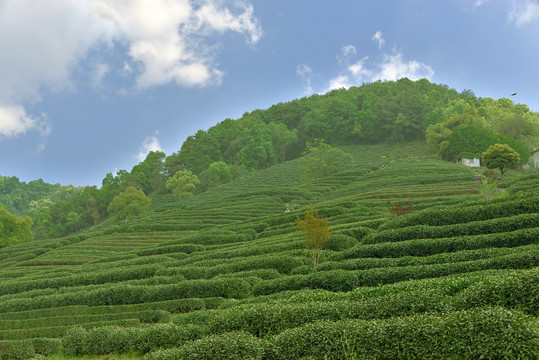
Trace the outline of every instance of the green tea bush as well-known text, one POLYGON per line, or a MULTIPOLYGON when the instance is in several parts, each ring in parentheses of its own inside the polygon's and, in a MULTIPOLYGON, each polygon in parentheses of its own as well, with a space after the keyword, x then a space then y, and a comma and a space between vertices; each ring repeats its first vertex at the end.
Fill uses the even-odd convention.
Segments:
POLYGON ((323 321, 284 331, 270 340, 272 346, 267 354, 267 359, 299 359, 303 357, 312 357, 318 359, 341 359, 345 358, 362 359, 398 359, 402 358, 425 359, 478 359, 482 358, 499 359, 536 359, 539 355, 539 343, 533 320, 521 313, 500 308, 480 308, 466 311, 453 312, 442 315, 416 315, 408 317, 366 321, 360 320, 329 322, 323 321))
POLYGON ((206 247, 202 245, 198 244, 179 244, 175 245, 167 245, 150 248, 143 249, 136 252, 137 255, 141 256, 156 255, 161 254, 176 253, 180 252, 189 254, 195 252, 200 251, 204 251, 206 247))
POLYGON ((148 354, 144 357, 144 360, 171 360, 175 359, 182 360, 216 359, 229 360, 262 360, 264 355, 265 345, 263 341, 251 335, 240 332, 233 332, 205 337, 201 339, 187 343, 181 347, 163 350, 159 350, 148 354))
POLYGON ((481 221, 475 221, 459 224, 438 226, 418 225, 411 226, 398 229, 390 229, 372 233, 365 237, 363 243, 368 244, 402 241, 413 239, 428 238, 450 237, 514 231, 521 229, 539 227, 539 214, 524 214, 481 221))
POLYGON ((345 250, 352 247, 357 244, 357 240, 353 237, 343 234, 332 234, 329 238, 324 247, 325 249, 335 251, 340 251, 345 250))
POLYGON ((55 294, 31 298, 24 298, 7 300, 0 303, 0 312, 20 311, 44 308, 78 305, 98 306, 105 305, 121 305, 163 301, 172 299, 191 298, 209 298, 213 297, 236 298, 244 298, 251 295, 251 285, 243 279, 235 278, 227 278, 225 279, 193 280, 163 285, 144 285, 114 284, 85 291, 81 289, 73 292, 55 294))
POLYGON ((375 286, 383 284, 389 284, 414 279, 431 278, 488 269, 510 269, 529 268, 539 261, 539 255, 536 250, 520 253, 507 255, 489 259, 482 259, 471 261, 425 265, 375 268, 359 271, 334 270, 322 271, 304 275, 295 275, 262 281, 253 286, 253 292, 255 296, 266 295, 288 290, 298 290, 306 288, 317 289, 323 289, 333 291, 349 291, 360 286, 375 286))
POLYGON ((197 339, 207 334, 207 330, 203 327, 192 325, 185 325, 181 327, 171 324, 157 324, 151 326, 136 328, 132 328, 113 326, 96 327, 88 330, 78 327, 70 329, 62 339, 64 352, 69 355, 98 354, 119 353, 132 351, 145 353, 158 348, 166 348, 180 345, 191 340, 197 339))
POLYGON ((19 340, 17 341, 0 341, 0 360, 23 359, 27 359, 32 357, 35 353, 32 341, 28 340, 19 340))
POLYGON ((359 227, 349 228, 350 229, 337 230, 334 232, 334 236, 340 233, 354 238, 358 241, 362 241, 367 235, 372 234, 374 230, 372 228, 361 226, 357 226, 359 227))
POLYGON ((494 277, 489 278, 487 281, 478 282, 458 293, 455 297, 455 304, 460 307, 467 306, 472 307, 476 306, 491 305, 496 305, 520 310, 535 316, 539 316, 539 293, 537 285, 539 282, 539 268, 536 267, 528 271, 516 273, 507 273, 494 277))
POLYGON ((36 354, 46 355, 56 354, 62 351, 62 340, 57 338, 35 338, 31 340, 36 354))
POLYGON ((340 269, 349 270, 361 270, 386 267, 397 267, 419 265, 427 265, 469 261, 493 258, 513 254, 532 253, 539 251, 539 244, 531 244, 533 245, 522 246, 511 248, 486 248, 470 250, 464 250, 456 252, 444 253, 426 256, 407 256, 395 258, 357 258, 338 261, 326 261, 317 267, 317 271, 323 271, 340 269))
POLYGON ((204 326, 194 325, 190 324, 179 326, 171 324, 160 324, 144 328, 138 329, 137 328, 136 343, 133 347, 133 351, 138 351, 145 353, 152 351, 159 348, 169 348, 179 346, 188 341, 195 340, 207 335, 209 330, 204 326))
POLYGON ((416 291, 404 292, 384 297, 375 297, 359 301, 347 300, 321 301, 304 301, 300 303, 263 303, 239 305, 235 307, 221 310, 213 313, 209 320, 208 325, 212 333, 236 331, 244 331, 260 337, 272 334, 277 334, 284 330, 318 320, 329 320, 334 321, 346 319, 365 319, 384 318, 392 316, 399 316, 417 313, 440 311, 450 311, 455 309, 452 305, 452 298, 436 290, 430 291, 416 291))
POLYGON ((531 228, 502 233, 486 234, 446 238, 424 239, 410 240, 406 241, 363 245, 359 244, 334 256, 333 260, 367 257, 380 257, 425 256, 445 252, 451 252, 492 247, 513 247, 531 244, 535 244, 539 242, 539 228, 531 228))
POLYGON ((416 225, 447 225, 474 221, 478 221, 527 213, 535 213, 539 212, 539 198, 535 196, 513 200, 508 200, 475 205, 476 206, 464 206, 462 204, 451 206, 442 206, 413 213, 406 216, 398 217, 380 226, 380 230, 392 229, 416 225))
MULTIPOLYGON (((66 332, 72 328, 72 326, 51 326, 49 327, 35 327, 19 329, 5 330, 0 331, 0 340, 13 340, 39 338, 59 338, 65 335, 66 332)), ((93 322, 88 322, 80 324, 79 327, 88 328, 107 326, 121 326, 126 327, 139 326, 141 322, 137 319, 123 319, 119 320, 109 320, 93 322)))

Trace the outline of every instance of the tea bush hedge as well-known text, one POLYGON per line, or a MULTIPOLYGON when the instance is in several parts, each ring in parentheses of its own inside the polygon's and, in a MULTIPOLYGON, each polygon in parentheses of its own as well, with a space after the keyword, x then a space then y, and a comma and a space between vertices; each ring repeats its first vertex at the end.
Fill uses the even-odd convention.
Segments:
POLYGON ((358 320, 330 322, 322 321, 283 331, 270 340, 272 347, 265 358, 274 360, 281 359, 289 360, 310 357, 317 359, 398 359, 402 358, 425 359, 536 359, 539 355, 539 347, 538 336, 533 320, 521 313, 501 308, 481 308, 438 315, 422 314, 408 317, 366 321, 358 320))

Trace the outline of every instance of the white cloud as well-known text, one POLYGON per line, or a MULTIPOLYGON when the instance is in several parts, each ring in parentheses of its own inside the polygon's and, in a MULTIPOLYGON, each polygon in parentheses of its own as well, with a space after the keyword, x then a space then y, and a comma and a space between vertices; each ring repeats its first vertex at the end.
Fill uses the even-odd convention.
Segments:
POLYGON ((359 78, 366 77, 370 76, 372 72, 366 68, 365 63, 368 59, 368 57, 366 57, 352 65, 348 66, 348 70, 355 78, 359 78))
POLYGON ((215 67, 211 47, 203 45, 200 36, 208 36, 215 32, 233 31, 247 35, 249 43, 256 43, 263 33, 257 19, 253 15, 253 7, 241 4, 242 12, 236 15, 228 8, 219 6, 213 1, 207 0, 197 9, 193 8, 188 0, 94 0, 94 6, 100 18, 113 25, 116 31, 116 36, 129 43, 129 55, 132 61, 141 65, 141 71, 137 74, 136 87, 142 89, 174 82, 181 86, 204 86, 221 82, 223 72, 215 67))
POLYGON ((357 51, 354 45, 348 45, 347 46, 343 46, 341 49, 341 53, 336 56, 337 60, 338 60, 339 64, 346 63, 348 62, 350 58, 356 55, 357 51))
POLYGON ((382 80, 397 80, 405 77, 411 80, 417 80, 423 78, 429 79, 433 76, 434 72, 431 67, 415 60, 407 61, 403 61, 402 54, 399 53, 394 55, 385 55, 384 60, 379 66, 379 70, 373 74, 371 81, 382 80))
POLYGON ((150 136, 146 137, 142 144, 140 148, 139 155, 138 153, 137 158, 140 162, 144 161, 149 152, 154 151, 163 151, 161 147, 156 133, 156 136, 150 136))
POLYGON ((109 72, 110 71, 110 67, 108 64, 104 63, 98 63, 93 66, 93 75, 91 80, 91 84, 92 88, 97 89, 98 89, 102 86, 103 82, 104 79, 109 72))
POLYGON ((122 70, 120 71, 120 75, 123 76, 128 76, 132 74, 133 73, 133 69, 132 68, 127 61, 124 61, 124 64, 122 70))
POLYGON ((512 10, 508 16, 510 22, 514 22, 518 26, 525 25, 539 19, 539 0, 520 0, 518 1, 514 0, 512 10))
POLYGON ((417 80, 423 78, 431 79, 434 74, 433 69, 429 66, 415 60, 405 61, 401 53, 396 53, 392 55, 385 54, 380 62, 370 61, 369 57, 365 57, 360 60, 346 67, 339 75, 334 78, 330 79, 328 86, 324 91, 325 92, 335 89, 360 85, 365 82, 372 82, 382 80, 394 81, 405 77, 411 80, 417 80))
POLYGON ((312 69, 308 66, 304 64, 301 64, 297 66, 296 72, 299 76, 303 76, 308 75, 312 73, 312 69))
POLYGON ((44 137, 50 133, 50 128, 43 113, 41 117, 36 118, 28 115, 23 107, 19 105, 5 105, 0 107, 0 135, 8 137, 17 136, 31 130, 38 130, 44 137))
POLYGON ((327 90, 331 90, 344 88, 346 89, 353 85, 351 82, 349 77, 344 75, 340 75, 335 78, 331 79, 327 90))
POLYGON ((314 92, 313 91, 311 83, 311 79, 312 69, 308 66, 305 64, 301 64, 297 66, 296 70, 296 74, 302 78, 304 83, 304 94, 306 95, 310 95, 314 92))
POLYGON ((352 45, 348 45, 341 48, 341 51, 343 56, 347 56, 356 55, 357 52, 355 47, 352 45))
POLYGON ((255 43, 259 41, 263 33, 258 21, 253 15, 253 7, 250 5, 240 4, 244 11, 235 17, 228 8, 221 9, 217 8, 215 2, 209 1, 194 12, 197 20, 197 31, 206 27, 212 30, 216 30, 221 32, 230 31, 234 31, 245 34, 248 38, 250 43, 255 43))
MULTIPOLYGON (((0 50, 0 104, 14 104, 20 110, 25 104, 39 102, 44 88, 55 91, 75 90, 73 74, 88 56, 105 47, 112 51, 120 51, 126 47, 123 69, 115 71, 115 75, 135 76, 136 88, 140 90, 173 82, 180 86, 204 86, 220 83, 224 73, 215 65, 215 52, 217 48, 210 43, 217 40, 209 36, 230 31, 243 34, 250 45, 256 43, 262 35, 262 28, 253 13, 253 7, 238 0, 201 0, 192 2, 188 0, 0 0, 0 50)), ((110 73, 110 64, 99 63, 93 67, 89 85, 98 88, 110 73)), ((4 129, 30 129, 32 117, 28 115, 16 117, 12 114, 10 122, 0 125, 4 129)), ((4 130, 3 134, 23 133, 18 130, 4 130)))
POLYGON ((108 38, 108 29, 101 24, 89 0, 76 1, 56 0, 43 1, 25 0, 3 0, 0 15, 0 48, 3 49, 0 59, 0 100, 19 102, 40 100, 40 88, 44 85, 55 90, 61 90, 72 87, 69 75, 79 61, 85 57, 91 46, 108 38))
POLYGON ((385 40, 383 39, 383 35, 381 31, 377 31, 372 38, 372 40, 376 41, 378 44, 378 48, 381 49, 385 43, 385 40))
POLYGON ((474 7, 478 8, 477 7, 481 6, 485 3, 489 1, 490 0, 476 0, 474 6, 474 7))

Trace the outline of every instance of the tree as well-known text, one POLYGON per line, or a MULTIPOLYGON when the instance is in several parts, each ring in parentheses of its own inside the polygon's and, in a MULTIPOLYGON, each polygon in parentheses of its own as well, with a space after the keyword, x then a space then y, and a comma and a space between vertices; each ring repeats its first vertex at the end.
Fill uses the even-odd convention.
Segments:
POLYGON ((502 180, 504 176, 504 171, 506 167, 511 166, 517 166, 520 160, 520 156, 512 148, 505 144, 493 144, 487 151, 482 153, 482 160, 485 165, 490 169, 497 168, 501 171, 501 176, 502 180))
POLYGON ((304 238, 306 246, 310 253, 315 268, 318 265, 322 249, 325 244, 331 235, 331 231, 327 219, 321 218, 312 204, 311 205, 311 210, 307 209, 303 219, 297 216, 294 224, 300 236, 304 238))
POLYGON ((179 171, 166 181, 165 187, 173 193, 176 197, 180 198, 184 198, 192 196, 196 188, 200 183, 199 178, 190 171, 179 171))
POLYGON ((20 218, 10 213, 0 204, 0 248, 7 246, 25 242, 33 238, 32 228, 33 222, 29 217, 24 218, 20 218))
POLYGON ((85 205, 86 211, 88 215, 92 220, 94 225, 98 224, 101 217, 99 211, 97 202, 94 197, 90 197, 87 201, 85 205))
POLYGON ((336 149, 325 143, 323 139, 316 139, 311 143, 307 143, 307 154, 301 161, 299 167, 301 174, 302 181, 305 182, 326 177, 354 165, 354 161, 352 156, 339 149, 336 149))
POLYGON ((128 178, 129 183, 142 189, 147 195, 162 188, 164 181, 164 166, 163 162, 165 158, 165 153, 158 151, 150 151, 144 161, 141 162, 133 167, 128 178))
POLYGON ((237 153, 237 159, 241 165, 249 171, 257 171, 271 166, 277 164, 277 159, 271 138, 270 136, 262 131, 262 126, 256 124, 248 131, 248 137, 243 148, 237 153))
POLYGON ((200 181, 204 188, 207 189, 213 187, 230 182, 233 178, 230 168, 226 163, 219 161, 211 164, 208 169, 204 170, 200 175, 200 181))
POLYGON ((125 218, 126 223, 129 216, 136 216, 145 213, 148 209, 151 203, 151 199, 146 196, 143 191, 138 189, 133 186, 129 186, 124 192, 122 192, 112 200, 108 207, 108 211, 116 217, 116 219, 121 219, 125 218))

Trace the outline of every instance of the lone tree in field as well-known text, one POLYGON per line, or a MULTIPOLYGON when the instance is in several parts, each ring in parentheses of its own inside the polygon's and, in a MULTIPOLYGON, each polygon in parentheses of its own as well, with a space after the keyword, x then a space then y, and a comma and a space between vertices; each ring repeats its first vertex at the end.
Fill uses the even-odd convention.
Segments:
POLYGON ((173 176, 166 181, 165 187, 173 193, 177 197, 181 199, 193 196, 193 193, 198 185, 201 183, 198 177, 190 171, 183 171, 181 170, 176 172, 173 176))
POLYGON ((519 164, 520 158, 519 154, 506 144, 493 144, 487 151, 482 153, 482 160, 485 165, 490 169, 498 168, 501 173, 501 177, 503 180, 505 168, 508 166, 515 166, 519 164))
POLYGON ((133 186, 129 186, 126 190, 114 198, 108 207, 108 211, 118 219, 122 219, 125 218, 125 222, 127 222, 129 216, 136 216, 146 212, 150 205, 151 199, 146 196, 143 191, 138 189, 133 186))
POLYGON ((312 258, 314 268, 318 265, 323 246, 324 246, 331 234, 331 233, 327 219, 320 217, 312 204, 311 205, 311 210, 307 209, 303 219, 297 216, 294 225, 300 235, 304 238, 306 247, 309 251, 312 258))

